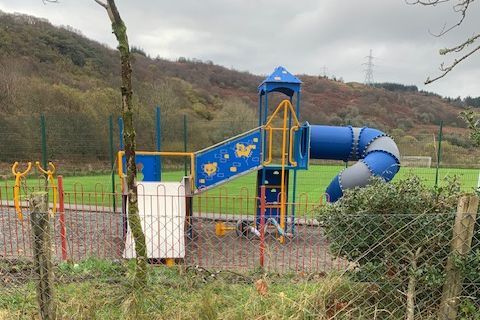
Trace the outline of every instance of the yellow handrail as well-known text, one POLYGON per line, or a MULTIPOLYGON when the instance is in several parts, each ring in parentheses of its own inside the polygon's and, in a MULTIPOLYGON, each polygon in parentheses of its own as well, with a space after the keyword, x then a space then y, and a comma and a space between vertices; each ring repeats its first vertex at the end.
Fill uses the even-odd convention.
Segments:
MULTIPOLYGON (((194 187, 195 167, 194 163, 195 153, 191 152, 179 152, 159 151, 136 151, 135 153, 136 155, 169 156, 178 156, 183 157, 187 156, 190 157, 192 184, 192 188, 194 187)), ((117 152, 117 160, 118 174, 121 179, 125 178, 127 176, 123 172, 123 163, 122 158, 125 153, 126 152, 122 150, 117 152)))
POLYGON ((291 166, 295 167, 297 166, 297 162, 294 159, 293 145, 294 143, 294 131, 298 131, 299 127, 297 126, 292 126, 290 130, 290 134, 289 151, 289 161, 291 166))
POLYGON ((300 124, 297 117, 292 105, 289 100, 283 100, 277 107, 273 114, 269 117, 269 119, 265 125, 265 127, 267 126, 271 126, 271 123, 275 117, 278 112, 283 108, 288 108, 293 117, 294 125, 299 126, 300 126, 300 124))
MULTIPOLYGON (((283 232, 285 230, 286 202, 285 195, 286 191, 285 180, 285 164, 286 146, 287 140, 286 136, 287 132, 287 116, 288 112, 285 106, 284 113, 283 122, 282 141, 282 145, 281 168, 281 183, 280 206, 281 204, 280 213, 280 226, 283 232)), ((287 100, 284 100, 280 105, 285 105, 287 106, 291 103, 287 100)), ((279 240, 282 245, 285 241, 283 234, 279 240)))
POLYGON ((123 172, 123 163, 122 159, 124 152, 125 151, 118 151, 117 156, 117 166, 118 174, 121 180, 122 179, 126 177, 123 172))
POLYGON ((273 139, 273 130, 275 129, 270 126, 266 126, 264 130, 268 132, 268 143, 269 141, 268 150, 268 156, 267 160, 264 161, 264 165, 267 165, 271 163, 272 161, 272 157, 273 139))
MULTIPOLYGON (((297 163, 294 158, 293 146, 294 138, 293 132, 299 130, 300 124, 294 110, 292 105, 289 100, 283 100, 277 107, 265 125, 264 128, 268 136, 268 150, 266 158, 263 165, 267 165, 271 164, 273 156, 272 154, 273 144, 273 131, 283 131, 288 130, 286 126, 278 127, 272 127, 272 123, 274 118, 280 111, 282 108, 284 111, 284 116, 290 112, 293 118, 294 124, 290 129, 289 146, 289 162, 291 166, 297 166, 297 163)), ((287 152, 285 150, 283 153, 287 152)))
POLYGON ((56 212, 57 208, 57 188, 55 184, 54 175, 56 169, 53 163, 51 162, 48 163, 49 169, 47 170, 41 167, 40 163, 41 162, 37 161, 35 163, 39 171, 44 174, 47 175, 47 179, 52 187, 53 193, 53 205, 52 212, 53 216, 56 212))
MULTIPOLYGON (((286 211, 286 193, 285 170, 288 161, 288 163, 293 166, 297 166, 297 163, 294 158, 293 146, 294 142, 294 132, 299 130, 300 124, 292 105, 289 100, 283 100, 277 107, 264 126, 266 133, 268 136, 268 153, 263 165, 267 165, 272 162, 273 136, 273 131, 282 131, 281 166, 281 181, 280 186, 281 190, 280 197, 280 226, 282 230, 285 230, 286 211), (273 127, 272 123, 274 119, 283 109, 283 123, 282 127, 273 127), (289 113, 292 117, 294 122, 289 131, 288 118, 289 113), (289 141, 287 142, 287 133, 290 132, 289 141), (288 150, 288 160, 287 159, 287 144, 289 142, 288 150)), ((285 239, 283 234, 279 239, 280 243, 284 243, 285 239)))
POLYGON ((26 171, 21 172, 17 171, 17 168, 19 164, 18 162, 15 162, 12 167, 12 174, 13 174, 15 178, 14 191, 14 204, 16 211, 19 220, 23 220, 23 216, 20 205, 20 188, 21 178, 25 177, 31 169, 32 167, 32 163, 28 162, 26 171))

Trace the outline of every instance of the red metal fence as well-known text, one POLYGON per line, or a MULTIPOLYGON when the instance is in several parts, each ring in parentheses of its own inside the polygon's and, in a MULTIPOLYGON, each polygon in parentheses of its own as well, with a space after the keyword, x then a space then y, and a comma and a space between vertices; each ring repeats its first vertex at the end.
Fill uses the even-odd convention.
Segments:
MULTIPOLYGON (((181 191, 176 194, 167 194, 159 189, 155 195, 142 195, 142 184, 139 193, 143 203, 147 203, 140 211, 144 224, 149 252, 154 252, 159 246, 166 245, 165 238, 171 247, 162 249, 173 251, 179 246, 185 249, 181 254, 182 258, 176 262, 210 268, 240 270, 251 270, 263 266, 266 270, 282 272, 326 272, 333 269, 343 269, 347 263, 330 255, 321 222, 317 218, 318 207, 322 205, 322 199, 311 200, 305 195, 298 196, 297 202, 287 203, 287 212, 284 241, 280 241, 282 234, 274 220, 269 218, 279 206, 265 202, 245 190, 239 195, 228 195, 225 190, 211 196, 207 193, 192 197, 185 197, 181 191), (179 224, 177 216, 152 214, 153 206, 147 204, 156 202, 156 206, 166 208, 166 203, 176 204, 182 203, 191 208, 191 213, 179 224)), ((58 180, 59 200, 57 212, 53 220, 54 257, 59 261, 66 260, 77 262, 90 257, 113 259, 122 259, 131 242, 127 241, 127 221, 121 193, 108 193, 102 187, 96 187, 93 192, 86 191, 79 185, 75 185, 73 189, 65 192, 61 176, 58 180)), ((12 200, 12 185, 6 184, 0 188, 0 258, 9 259, 31 259, 30 226, 28 222, 29 214, 26 200, 22 199, 24 218, 21 222, 17 217, 12 200)), ((41 186, 40 182, 35 188, 26 186, 22 188, 23 196, 41 186)))

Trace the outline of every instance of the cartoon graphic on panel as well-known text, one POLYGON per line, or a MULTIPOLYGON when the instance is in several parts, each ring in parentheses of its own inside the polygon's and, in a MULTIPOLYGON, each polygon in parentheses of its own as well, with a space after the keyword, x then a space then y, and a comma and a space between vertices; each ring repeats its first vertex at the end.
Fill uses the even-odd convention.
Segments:
POLYGON ((257 169, 261 166, 261 132, 259 129, 247 133, 199 153, 195 158, 196 168, 196 187, 201 190, 217 185, 239 175, 244 174, 252 170, 257 169))

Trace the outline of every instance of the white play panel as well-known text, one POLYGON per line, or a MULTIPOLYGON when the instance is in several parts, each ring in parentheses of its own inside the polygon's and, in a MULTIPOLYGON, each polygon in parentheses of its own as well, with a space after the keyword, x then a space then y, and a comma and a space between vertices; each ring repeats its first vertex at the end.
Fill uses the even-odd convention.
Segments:
MULTIPOLYGON (((180 183, 174 182, 142 182, 138 184, 138 204, 142 227, 146 237, 147 252, 148 258, 184 258, 185 254, 184 228, 186 212, 185 185, 184 182, 180 183)), ((125 248, 123 255, 124 258, 135 258, 135 244, 131 233, 130 226, 127 229, 125 248)))

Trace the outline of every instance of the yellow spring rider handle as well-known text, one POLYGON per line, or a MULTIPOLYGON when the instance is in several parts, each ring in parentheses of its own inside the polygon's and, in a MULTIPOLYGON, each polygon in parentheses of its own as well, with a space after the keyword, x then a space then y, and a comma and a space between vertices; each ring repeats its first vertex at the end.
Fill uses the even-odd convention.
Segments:
POLYGON ((32 167, 32 163, 28 162, 26 170, 22 172, 18 171, 17 170, 19 163, 15 162, 12 167, 12 174, 13 174, 15 178, 14 191, 14 204, 17 215, 19 219, 19 220, 23 220, 23 216, 20 205, 20 189, 21 179, 26 176, 31 169, 32 167))
POLYGON ((44 174, 47 175, 47 179, 49 182, 52 188, 53 194, 53 205, 52 212, 53 216, 56 212, 57 206, 57 188, 55 184, 54 175, 56 169, 53 163, 51 162, 48 163, 49 169, 47 170, 41 167, 40 163, 41 162, 37 161, 35 163, 39 171, 44 174))

